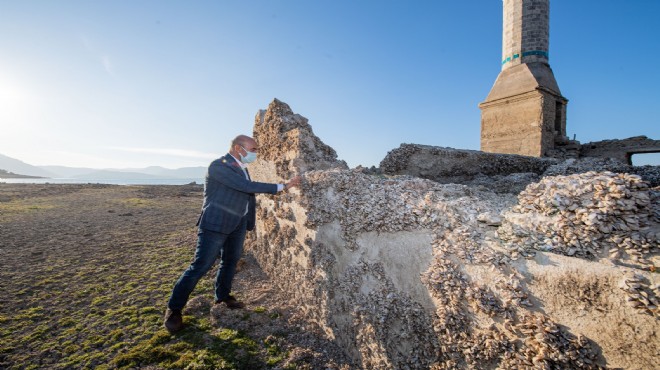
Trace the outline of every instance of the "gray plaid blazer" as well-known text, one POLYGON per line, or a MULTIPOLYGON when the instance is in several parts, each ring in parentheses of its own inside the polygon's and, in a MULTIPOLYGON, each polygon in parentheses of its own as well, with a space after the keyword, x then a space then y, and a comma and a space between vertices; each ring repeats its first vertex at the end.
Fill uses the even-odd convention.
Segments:
POLYGON ((204 201, 201 214, 196 224, 201 228, 228 234, 236 229, 245 213, 247 206, 247 230, 253 230, 255 225, 255 208, 256 202, 255 193, 277 193, 277 184, 254 182, 247 179, 239 164, 231 155, 227 154, 225 156, 215 160, 211 163, 206 174, 204 192, 204 201))

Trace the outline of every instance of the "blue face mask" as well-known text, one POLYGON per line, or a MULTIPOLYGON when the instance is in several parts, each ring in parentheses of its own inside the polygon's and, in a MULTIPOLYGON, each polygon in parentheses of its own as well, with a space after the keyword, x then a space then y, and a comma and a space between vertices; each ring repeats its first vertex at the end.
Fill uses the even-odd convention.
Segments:
POLYGON ((257 158, 257 154, 254 152, 247 151, 243 146, 241 146, 245 151, 247 153, 246 156, 243 156, 243 155, 239 153, 239 156, 242 163, 247 164, 252 162, 256 160, 257 158))

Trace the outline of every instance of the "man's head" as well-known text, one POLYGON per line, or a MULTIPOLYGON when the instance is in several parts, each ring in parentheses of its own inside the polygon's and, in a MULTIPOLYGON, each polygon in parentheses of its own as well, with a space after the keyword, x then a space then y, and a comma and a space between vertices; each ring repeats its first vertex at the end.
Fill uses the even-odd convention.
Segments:
POLYGON ((233 139, 231 143, 231 147, 229 153, 236 158, 240 159, 245 164, 252 162, 256 159, 256 155, 258 151, 258 145, 256 141, 252 138, 248 136, 244 135, 240 135, 233 139))

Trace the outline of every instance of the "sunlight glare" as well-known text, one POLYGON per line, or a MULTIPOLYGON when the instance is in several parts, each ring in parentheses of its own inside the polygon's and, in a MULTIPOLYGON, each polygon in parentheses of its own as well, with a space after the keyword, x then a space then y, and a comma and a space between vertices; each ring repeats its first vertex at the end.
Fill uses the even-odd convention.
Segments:
POLYGON ((10 130, 13 132, 17 132, 20 126, 21 118, 28 111, 29 105, 30 95, 27 89, 20 87, 20 85, 0 76, 0 128, 6 135, 10 130))

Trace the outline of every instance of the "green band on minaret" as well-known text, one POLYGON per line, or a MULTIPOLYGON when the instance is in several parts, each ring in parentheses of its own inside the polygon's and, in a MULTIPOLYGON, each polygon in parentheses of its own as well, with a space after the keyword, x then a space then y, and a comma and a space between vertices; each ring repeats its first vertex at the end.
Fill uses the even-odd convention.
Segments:
MULTIPOLYGON (((526 51, 522 53, 522 57, 530 56, 532 55, 536 55, 543 56, 549 59, 549 54, 547 51, 543 50, 533 50, 529 51, 526 51)), ((516 53, 511 57, 507 57, 503 59, 502 64, 503 65, 509 62, 513 59, 516 59, 520 57, 520 54, 516 53)))

